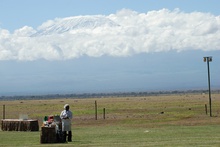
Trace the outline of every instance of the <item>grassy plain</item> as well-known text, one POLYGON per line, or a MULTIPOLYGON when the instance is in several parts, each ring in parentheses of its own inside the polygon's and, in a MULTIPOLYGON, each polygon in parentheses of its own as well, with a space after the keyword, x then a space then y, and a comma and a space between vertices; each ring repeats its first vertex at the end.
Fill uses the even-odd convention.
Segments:
MULTIPOLYGON (((64 99, 40 100, 26 100, 0 101, 0 106, 5 105, 6 111, 6 118, 18 118, 20 114, 28 114, 29 118, 38 119, 40 127, 44 116, 60 114, 63 109, 63 105, 69 103, 74 115, 72 126, 73 136, 73 142, 65 144, 40 144, 40 132, 14 132, 0 131, 0 146, 74 146, 156 146, 220 146, 220 94, 212 94, 212 110, 213 118, 206 114, 205 109, 205 104, 208 104, 208 95, 204 94, 182 94, 180 95, 167 95, 138 97, 125 97, 119 98, 115 97, 107 98, 71 99, 62 98, 64 99), (98 108, 98 120, 95 120, 95 101, 97 102, 98 108), (103 107, 106 111, 105 119, 103 119, 103 107)), ((3 112, 0 108, 1 117, 3 112)))

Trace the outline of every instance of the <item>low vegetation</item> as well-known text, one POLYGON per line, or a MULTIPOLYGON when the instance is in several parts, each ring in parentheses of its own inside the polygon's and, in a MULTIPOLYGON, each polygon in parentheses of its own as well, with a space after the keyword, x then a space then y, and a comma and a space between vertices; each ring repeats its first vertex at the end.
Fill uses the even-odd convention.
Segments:
MULTIPOLYGON (((4 104, 6 109, 5 118, 18 118, 20 114, 27 114, 32 119, 38 119, 40 127, 44 116, 49 115, 59 115, 63 108, 63 104, 69 103, 74 115, 72 127, 73 135, 73 142, 65 144, 56 144, 56 146, 70 146, 74 145, 79 146, 202 146, 217 146, 220 142, 220 124, 219 126, 220 118, 220 94, 216 93, 212 95, 212 117, 209 116, 209 108, 206 115, 205 105, 209 105, 208 95, 203 93, 185 93, 183 94, 174 94, 170 95, 166 94, 162 95, 147 96, 111 97, 87 98, 73 98, 52 99, 26 100, 0 101, 0 105, 2 109, 4 104), (95 114, 95 100, 97 103, 97 121, 95 114), (102 113, 105 107, 105 115, 102 113)), ((40 132, 10 132, 0 131, 0 146, 53 146, 50 144, 40 144, 40 132)), ((0 114, 3 114, 3 109, 0 110, 0 114)))

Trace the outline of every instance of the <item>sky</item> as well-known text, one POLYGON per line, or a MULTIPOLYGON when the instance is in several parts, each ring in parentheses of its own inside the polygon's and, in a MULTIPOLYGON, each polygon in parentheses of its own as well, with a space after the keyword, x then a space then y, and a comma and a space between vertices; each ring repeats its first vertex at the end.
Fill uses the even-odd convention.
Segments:
POLYGON ((220 8, 219 10, 220 2, 217 0, 206 0, 202 1, 194 0, 186 0, 182 1, 170 0, 159 0, 155 1, 149 0, 131 1, 119 0, 121 1, 109 0, 77 1, 73 0, 55 1, 50 0, 44 1, 40 0, 36 1, 20 0, 21 1, 4 0, 0 0, 0 95, 54 94, 77 93, 124 92, 154 91, 175 90, 188 90, 207 89, 207 63, 203 62, 203 56, 212 56, 213 60, 210 64, 211 78, 211 87, 214 89, 220 89, 220 79, 218 75, 220 74, 220 8))

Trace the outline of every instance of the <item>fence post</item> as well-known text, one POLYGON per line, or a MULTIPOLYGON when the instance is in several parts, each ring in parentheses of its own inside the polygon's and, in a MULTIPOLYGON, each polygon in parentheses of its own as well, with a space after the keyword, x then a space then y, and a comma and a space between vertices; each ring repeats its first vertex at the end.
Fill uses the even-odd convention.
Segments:
POLYGON ((97 120, 97 102, 95 100, 95 120, 97 120))
POLYGON ((105 119, 105 108, 103 108, 103 119, 105 119))
POLYGON ((207 104, 205 104, 205 108, 206 116, 208 114, 207 109, 207 104))
POLYGON ((5 119, 5 105, 3 105, 3 119, 5 119))

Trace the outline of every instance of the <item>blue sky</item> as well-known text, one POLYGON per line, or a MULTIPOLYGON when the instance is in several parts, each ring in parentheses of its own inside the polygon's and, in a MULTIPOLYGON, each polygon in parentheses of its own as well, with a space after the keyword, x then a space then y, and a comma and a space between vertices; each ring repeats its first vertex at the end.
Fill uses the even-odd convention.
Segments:
POLYGON ((211 73, 211 82, 212 88, 220 89, 219 69, 220 57, 220 46, 219 41, 220 35, 220 2, 217 0, 203 0, 205 1, 191 0, 178 1, 172 0, 159 0, 155 1, 149 0, 136 1, 114 0, 108 0, 78 1, 72 0, 60 1, 44 0, 34 1, 22 0, 18 1, 10 0, 0 0, 0 69, 0 95, 44 94, 57 93, 111 92, 142 91, 179 90, 207 89, 207 65, 203 61, 203 56, 213 56, 213 62, 210 63, 211 73), (40 31, 46 31, 48 27, 55 26, 60 27, 60 22, 65 22, 65 18, 83 16, 89 16, 90 20, 98 15, 102 15, 105 20, 110 20, 115 23, 120 24, 121 28, 111 28, 111 31, 105 28, 100 27, 94 30, 87 28, 80 30, 75 30, 62 34, 49 34, 52 36, 47 36, 29 37, 40 31))
POLYGON ((113 0, 92 0, 94 1, 84 0, 79 1, 73 0, 66 0, 62 1, 46 0, 47 1, 41 0, 36 1, 22 0, 18 1, 10 0, 1 0, 0 11, 0 23, 1 23, 0 27, 12 31, 16 29, 20 28, 26 25, 36 27, 40 25, 44 22, 48 20, 53 19, 57 17, 65 17, 81 15, 94 15, 101 14, 106 15, 114 13, 124 8, 130 9, 136 11, 145 13, 152 10, 159 10, 165 8, 172 10, 178 8, 185 12, 191 12, 195 11, 213 13, 211 14, 220 15, 219 8, 219 0, 205 0, 201 1, 195 0, 181 0, 183 1, 169 0, 164 1, 162 0, 141 0, 137 2, 133 1, 119 0, 121 1, 113 0))

